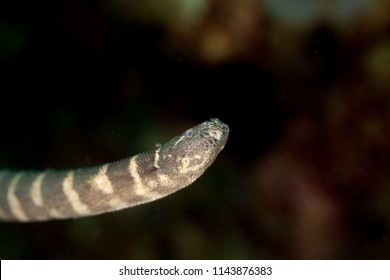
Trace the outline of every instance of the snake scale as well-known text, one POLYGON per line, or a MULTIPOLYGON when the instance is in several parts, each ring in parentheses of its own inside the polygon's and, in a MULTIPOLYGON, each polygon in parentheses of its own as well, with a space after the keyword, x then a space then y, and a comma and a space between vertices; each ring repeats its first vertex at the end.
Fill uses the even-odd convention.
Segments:
POLYGON ((214 118, 193 127, 162 145, 157 145, 155 149, 113 162, 98 166, 67 170, 22 171, 0 170, 0 220, 5 221, 32 222, 59 219, 84 217, 118 210, 157 200, 189 185, 203 174, 224 147, 228 137, 229 131, 228 126, 219 120, 214 118))

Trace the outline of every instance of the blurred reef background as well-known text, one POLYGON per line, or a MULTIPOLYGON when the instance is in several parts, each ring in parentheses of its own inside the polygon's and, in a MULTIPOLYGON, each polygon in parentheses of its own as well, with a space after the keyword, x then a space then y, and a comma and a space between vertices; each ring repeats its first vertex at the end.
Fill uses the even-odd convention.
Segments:
POLYGON ((0 166, 21 169, 68 168, 87 166, 112 161, 151 149, 157 143, 163 143, 195 124, 213 117, 219 118, 230 126, 230 138, 224 150, 207 172, 191 186, 162 200, 122 211, 83 219, 24 224, 0 223, 0 259, 389 259, 390 253, 390 0, 297 1, 291 0, 175 0, 3 1, 0 5, 0 103, 1 109, 0 166))

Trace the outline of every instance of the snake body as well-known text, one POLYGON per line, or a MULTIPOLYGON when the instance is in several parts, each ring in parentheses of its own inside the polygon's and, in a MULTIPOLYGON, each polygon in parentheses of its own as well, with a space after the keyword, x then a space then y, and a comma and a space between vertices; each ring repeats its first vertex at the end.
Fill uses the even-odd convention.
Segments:
POLYGON ((195 126, 164 144, 158 146, 153 150, 114 162, 92 167, 67 170, 23 171, 0 170, 0 220, 26 222, 71 218, 76 218, 114 211, 153 201, 166 196, 189 185, 202 175, 215 159, 226 143, 229 132, 228 126, 217 119, 212 119, 195 126))

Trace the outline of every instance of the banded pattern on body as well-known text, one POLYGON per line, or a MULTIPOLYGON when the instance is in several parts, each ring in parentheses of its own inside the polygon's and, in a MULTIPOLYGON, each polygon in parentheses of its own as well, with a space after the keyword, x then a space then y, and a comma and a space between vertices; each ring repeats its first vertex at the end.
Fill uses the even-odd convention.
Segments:
POLYGON ((164 197, 192 183, 208 168, 227 142, 229 127, 217 119, 211 119, 192 128, 163 145, 159 145, 155 150, 143 153, 111 163, 104 164, 100 166, 70 170, 20 171, 0 170, 0 220, 7 221, 18 221, 23 222, 70 218, 75 218, 113 211, 138 205, 164 197))

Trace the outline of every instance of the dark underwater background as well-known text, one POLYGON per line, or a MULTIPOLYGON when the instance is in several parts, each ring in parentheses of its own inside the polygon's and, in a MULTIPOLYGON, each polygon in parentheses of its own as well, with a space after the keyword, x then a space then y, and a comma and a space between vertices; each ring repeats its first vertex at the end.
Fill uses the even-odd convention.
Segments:
POLYGON ((230 125, 230 137, 224 150, 202 177, 189 187, 159 201, 117 212, 82 219, 32 223, 0 223, 0 259, 389 259, 390 252, 390 2, 385 0, 298 1, 288 0, 145 0, 45 1, 3 1, 0 6, 0 167, 21 169, 70 168, 88 166, 112 161, 151 149, 158 143, 163 143, 199 122, 215 117, 230 125))

